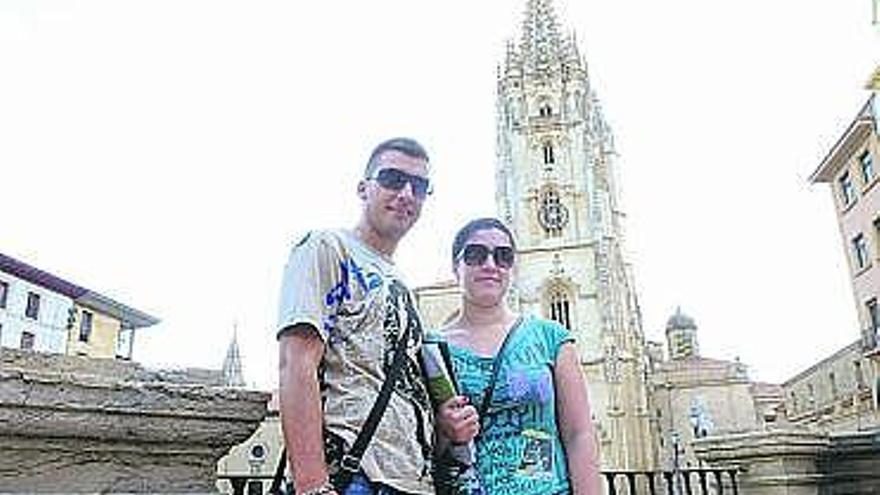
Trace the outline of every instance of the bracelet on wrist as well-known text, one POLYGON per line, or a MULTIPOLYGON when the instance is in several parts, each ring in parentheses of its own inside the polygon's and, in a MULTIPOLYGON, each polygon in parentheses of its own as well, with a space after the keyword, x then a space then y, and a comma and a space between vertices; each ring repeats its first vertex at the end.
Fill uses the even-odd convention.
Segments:
POLYGON ((327 495, 335 493, 335 488, 329 481, 325 481, 324 483, 314 488, 300 492, 300 495, 327 495))

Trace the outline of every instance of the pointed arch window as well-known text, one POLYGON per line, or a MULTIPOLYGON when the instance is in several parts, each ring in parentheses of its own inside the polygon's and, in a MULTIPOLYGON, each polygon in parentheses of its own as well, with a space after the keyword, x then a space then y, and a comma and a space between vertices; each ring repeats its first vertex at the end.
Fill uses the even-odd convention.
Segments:
POLYGON ((545 102, 540 105, 539 110, 539 116, 542 117, 551 117, 553 113, 552 108, 550 104, 545 102))
POLYGON ((572 329, 571 320, 571 304, 568 292, 565 288, 557 286, 552 288, 549 293, 549 307, 550 319, 554 320, 570 330, 572 329))
POLYGON ((543 160, 544 164, 550 165, 555 163, 554 148, 552 142, 548 141, 542 145, 543 156, 543 160))

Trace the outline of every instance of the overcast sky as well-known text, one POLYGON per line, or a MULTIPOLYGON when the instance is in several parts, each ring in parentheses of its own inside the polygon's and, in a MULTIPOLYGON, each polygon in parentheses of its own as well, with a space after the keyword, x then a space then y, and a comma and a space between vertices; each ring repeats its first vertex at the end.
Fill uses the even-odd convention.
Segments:
MULTIPOLYGON (((437 191, 425 205, 421 221, 399 248, 398 261, 414 286, 449 277, 446 259, 451 237, 464 219, 494 213, 494 96, 496 71, 507 38, 518 38, 526 0, 254 2, 202 1, 6 1, 0 10, 0 251, 160 317, 163 323, 137 334, 135 359, 154 366, 220 367, 236 321, 247 381, 264 388, 275 384, 276 350, 273 331, 281 271, 291 242, 310 227, 353 226, 360 209, 354 187, 370 148, 383 138, 404 134, 423 140, 431 152, 437 191)), ((630 254, 648 337, 662 339, 665 322, 678 305, 697 320, 703 355, 725 359, 740 357, 756 380, 781 381, 859 337, 843 251, 827 186, 806 181, 868 96, 863 87, 880 54, 880 32, 870 24, 871 0, 743 0, 732 2, 689 0, 556 0, 557 15, 564 30, 574 29, 616 139, 630 254)))

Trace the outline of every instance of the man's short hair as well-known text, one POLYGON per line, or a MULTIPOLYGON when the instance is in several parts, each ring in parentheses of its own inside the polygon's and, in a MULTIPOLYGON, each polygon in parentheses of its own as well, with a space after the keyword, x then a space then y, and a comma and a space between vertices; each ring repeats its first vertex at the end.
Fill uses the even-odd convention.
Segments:
POLYGON ((426 149, 414 139, 405 137, 397 137, 385 141, 379 144, 372 152, 366 166, 364 174, 364 178, 370 178, 380 165, 379 158, 385 151, 398 151, 410 157, 424 160, 426 162, 430 162, 426 149))

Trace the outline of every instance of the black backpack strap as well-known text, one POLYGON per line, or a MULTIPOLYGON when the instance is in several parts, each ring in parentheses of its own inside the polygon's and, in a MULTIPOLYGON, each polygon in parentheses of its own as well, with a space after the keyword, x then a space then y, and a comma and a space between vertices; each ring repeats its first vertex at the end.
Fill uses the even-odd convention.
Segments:
POLYGON ((352 446, 347 453, 343 455, 340 465, 341 471, 336 479, 341 487, 345 487, 349 484, 352 477, 359 471, 362 458, 384 414, 397 381, 402 372, 403 364, 410 335, 411 326, 407 325, 404 334, 397 343, 390 371, 386 378, 362 428, 352 446))
MULTIPOLYGON (((386 377, 364 424, 351 448, 348 452, 344 454, 340 462, 340 471, 334 478, 334 484, 341 490, 348 486, 353 476, 359 471, 362 458, 383 416, 397 381, 402 372, 403 364, 410 335, 410 325, 407 325, 403 336, 397 343, 391 366, 390 372, 386 377)), ((286 465, 286 448, 285 448, 278 463, 273 480, 268 493, 273 494, 280 494, 282 482, 286 465)))

